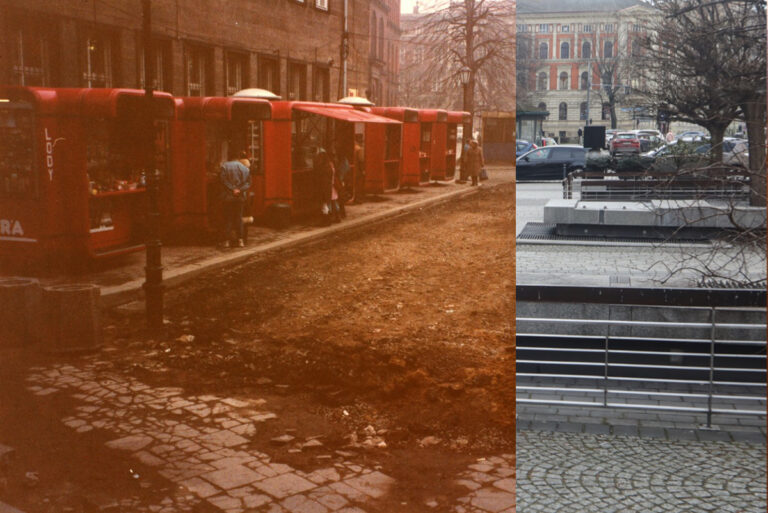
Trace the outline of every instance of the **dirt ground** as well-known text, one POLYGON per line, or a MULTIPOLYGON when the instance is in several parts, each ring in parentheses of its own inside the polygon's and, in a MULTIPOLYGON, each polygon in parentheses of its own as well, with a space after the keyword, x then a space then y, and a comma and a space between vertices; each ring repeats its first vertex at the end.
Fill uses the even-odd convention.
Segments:
MULTIPOLYGON (((454 497, 460 493, 450 479, 480 456, 514 452, 514 185, 485 188, 474 196, 288 251, 253 260, 225 271, 218 271, 166 292, 166 328, 161 335, 145 331, 142 305, 128 305, 104 313, 105 348, 96 357, 107 366, 152 385, 184 387, 190 393, 257 395, 268 400, 279 418, 270 428, 276 435, 294 429, 298 436, 320 434, 328 448, 342 449, 363 438, 366 427, 373 426, 387 446, 357 451, 356 459, 379 466, 401 484, 392 497, 393 503, 423 504, 424 497, 454 497)), ((116 462, 98 441, 98 435, 77 438, 56 422, 68 405, 59 403, 45 407, 26 398, 21 384, 25 366, 39 363, 14 354, 12 366, 2 366, 2 418, 13 420, 0 423, 0 441, 16 446, 18 459, 42 473, 40 489, 34 495, 25 490, 18 474, 7 475, 0 491, 31 511, 48 511, 38 497, 46 496, 58 505, 76 503, 60 498, 98 487, 107 494, 153 494, 158 490, 132 487, 123 462, 116 462)), ((306 470, 314 464, 308 456, 265 447, 275 459, 306 470)))

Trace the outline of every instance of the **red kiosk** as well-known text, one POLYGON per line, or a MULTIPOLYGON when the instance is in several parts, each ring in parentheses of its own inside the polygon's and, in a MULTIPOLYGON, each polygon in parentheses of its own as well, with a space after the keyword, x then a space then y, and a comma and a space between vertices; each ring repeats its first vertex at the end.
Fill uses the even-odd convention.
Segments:
POLYGON ((419 112, 415 109, 396 107, 377 107, 372 109, 372 113, 396 120, 402 123, 401 132, 401 157, 399 163, 399 179, 400 187, 418 186, 420 182, 420 135, 419 112))
POLYGON ((307 102, 272 101, 272 119, 264 122, 265 152, 264 160, 265 177, 275 176, 274 180, 266 180, 264 202, 266 211, 278 210, 280 216, 286 215, 281 207, 290 206, 289 212, 292 217, 299 217, 319 211, 320 203, 320 193, 313 167, 313 159, 321 147, 329 150, 332 146, 340 161, 346 159, 349 165, 348 177, 355 176, 354 141, 356 132, 365 134, 364 148, 365 152, 366 191, 376 193, 385 190, 386 182, 385 163, 387 152, 387 125, 399 126, 399 122, 354 108, 348 105, 307 102))
POLYGON ((201 235, 216 232, 220 226, 219 170, 221 162, 238 158, 241 151, 245 151, 251 165, 251 200, 245 209, 247 215, 258 216, 263 215, 265 190, 271 178, 264 173, 264 122, 271 119, 272 106, 269 101, 250 98, 226 97, 190 97, 176 99, 177 114, 172 126, 173 167, 168 186, 164 191, 164 203, 169 210, 165 213, 165 226, 174 232, 201 235))
POLYGON ((420 139, 420 184, 426 184, 433 180, 445 180, 445 155, 447 139, 447 112, 443 110, 419 109, 420 139))
POLYGON ((447 114, 447 141, 445 157, 446 163, 446 170, 445 179, 448 180, 454 178, 456 169, 457 160, 461 150, 456 147, 461 143, 457 139, 458 125, 466 125, 470 123, 470 116, 469 112, 450 111, 447 114))
MULTIPOLYGON (((68 265, 85 260, 112 256, 142 249, 146 209, 142 152, 145 130, 142 115, 145 100, 143 91, 126 89, 63 89, 20 87, 0 87, 0 258, 12 264, 46 265, 68 265)), ((168 123, 174 114, 174 101, 168 93, 154 93, 156 161, 161 173, 167 173, 169 154, 168 123)))

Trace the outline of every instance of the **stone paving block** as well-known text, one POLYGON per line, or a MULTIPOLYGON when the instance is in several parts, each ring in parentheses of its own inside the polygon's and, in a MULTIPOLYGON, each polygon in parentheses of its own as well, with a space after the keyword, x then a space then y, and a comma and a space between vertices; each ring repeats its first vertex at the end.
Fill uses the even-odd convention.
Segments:
POLYGON ((376 498, 381 497, 387 493, 389 489, 394 483, 394 479, 378 471, 346 480, 343 482, 371 497, 376 498))
POLYGON ((105 444, 108 448, 125 451, 134 452, 139 451, 154 441, 152 437, 141 435, 133 435, 109 441, 105 444))
POLYGON ((329 509, 319 503, 301 495, 295 495, 282 501, 281 505, 286 509, 292 513, 328 513, 329 509))
POLYGON ((206 500, 214 506, 223 510, 229 510, 242 507, 242 500, 239 498, 231 497, 228 495, 218 495, 216 496, 210 497, 206 500))
POLYGON ((515 479, 504 479, 494 482, 493 486, 500 489, 515 494, 515 479))
POLYGON ((243 505, 247 508, 251 509, 260 507, 271 502, 272 500, 271 498, 265 495, 259 494, 254 493, 243 498, 243 505))
POLYGON ((470 501, 471 505, 482 510, 494 513, 498 513, 515 505, 515 494, 499 490, 484 488, 476 491, 470 501))
POLYGON ((199 439, 200 443, 207 444, 216 445, 223 447, 229 448, 244 444, 248 442, 248 440, 239 435, 228 430, 221 430, 206 435, 200 438, 199 439))
POLYGON ((639 436, 639 431, 637 425, 613 425, 612 428, 612 434, 620 436, 639 436))
POLYGON ((328 485, 328 487, 351 500, 357 502, 364 502, 369 500, 369 496, 368 496, 359 490, 350 486, 343 481, 341 481, 328 485))
POLYGON ((255 487, 272 496, 280 499, 316 488, 317 485, 292 473, 288 473, 261 480, 261 481, 254 483, 255 487))
POLYGON ((133 455, 142 463, 149 466, 156 467, 162 466, 166 461, 154 455, 150 452, 146 451, 139 451, 133 455))
POLYGON ((608 424, 597 424, 589 423, 584 425, 584 432, 591 434, 610 434, 611 428, 608 424))
POLYGON ((731 435, 734 441, 741 442, 759 444, 766 445, 766 437, 761 433, 757 432, 735 431, 731 431, 731 435))
POLYGON ((687 429, 667 428, 667 438, 671 440, 698 440, 697 434, 696 430, 692 429, 687 429))
POLYGON ((193 478, 181 482, 180 484, 201 498, 208 498, 221 492, 221 490, 203 479, 197 478, 193 478))
POLYGON ((701 441, 731 441, 731 436, 728 432, 712 430, 707 430, 703 429, 698 431, 698 436, 701 441))
POLYGON ((321 485, 328 482, 334 482, 338 481, 341 477, 338 472, 335 468, 325 468, 316 470, 307 475, 307 479, 317 484, 321 485))
POLYGON ((223 490, 228 490, 252 483, 263 478, 263 476, 247 467, 240 465, 236 465, 204 474, 200 476, 223 490))
POLYGON ((345 497, 340 494, 327 490, 322 493, 318 490, 314 490, 308 495, 314 500, 320 503, 332 511, 336 511, 347 505, 349 502, 345 497))

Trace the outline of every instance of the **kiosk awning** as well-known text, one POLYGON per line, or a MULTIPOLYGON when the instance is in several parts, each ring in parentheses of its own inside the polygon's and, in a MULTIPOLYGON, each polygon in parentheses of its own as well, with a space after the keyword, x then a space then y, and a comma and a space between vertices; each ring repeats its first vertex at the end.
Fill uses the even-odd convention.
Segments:
POLYGON ((402 124, 398 121, 355 109, 338 108, 315 105, 298 105, 293 108, 301 111, 354 123, 373 123, 396 124, 402 124))

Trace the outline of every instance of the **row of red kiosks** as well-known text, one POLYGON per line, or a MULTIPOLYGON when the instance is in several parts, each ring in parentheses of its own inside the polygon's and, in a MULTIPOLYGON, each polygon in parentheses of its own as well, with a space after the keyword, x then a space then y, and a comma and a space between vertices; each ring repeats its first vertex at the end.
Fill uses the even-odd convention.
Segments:
MULTIPOLYGON (((402 108, 357 109, 347 105, 275 101, 242 97, 174 98, 166 93, 154 93, 155 160, 161 176, 161 207, 163 236, 211 233, 219 224, 219 165, 245 152, 251 163, 252 178, 250 215, 297 217, 320 210, 320 191, 312 163, 319 149, 334 150, 340 163, 339 172, 356 175, 355 140, 363 137, 365 181, 347 180, 351 197, 363 186, 366 193, 375 194, 452 177, 455 164, 455 127, 465 114, 402 108)), ((123 89, 60 89, 0 87, 0 259, 21 262, 58 261, 64 264, 130 252, 144 247, 147 208, 142 147, 147 134, 143 124, 144 91, 123 89)))
MULTIPOLYGON (((54 265, 60 262, 74 262, 121 254, 141 248, 145 237, 146 215, 145 177, 142 173, 144 156, 141 150, 148 134, 142 123, 145 101, 142 91, 107 89, 47 89, 11 87, 0 89, 0 256, 4 262, 18 263, 33 262, 54 265)), ((175 112, 173 99, 169 94, 156 93, 153 99, 156 163, 161 172, 167 172, 170 153, 169 126, 175 112)))

